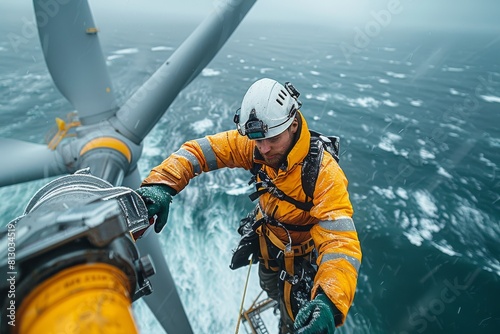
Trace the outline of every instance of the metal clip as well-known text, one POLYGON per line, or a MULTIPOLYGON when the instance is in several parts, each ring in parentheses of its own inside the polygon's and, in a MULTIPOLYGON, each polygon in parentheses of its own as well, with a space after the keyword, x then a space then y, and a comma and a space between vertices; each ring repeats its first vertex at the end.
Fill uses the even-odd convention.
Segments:
POLYGON ((282 270, 280 273, 279 277, 281 281, 284 281, 286 279, 287 273, 285 270, 282 270))

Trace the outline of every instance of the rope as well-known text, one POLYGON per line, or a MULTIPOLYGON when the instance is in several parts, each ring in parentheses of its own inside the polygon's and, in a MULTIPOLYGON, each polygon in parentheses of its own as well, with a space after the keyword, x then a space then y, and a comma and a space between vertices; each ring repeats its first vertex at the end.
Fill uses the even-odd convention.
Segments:
POLYGON ((246 280, 243 294, 240 308, 239 313, 235 334, 238 334, 241 320, 244 302, 248 284, 250 272, 252 264, 253 256, 252 256, 249 261, 249 267, 246 280))

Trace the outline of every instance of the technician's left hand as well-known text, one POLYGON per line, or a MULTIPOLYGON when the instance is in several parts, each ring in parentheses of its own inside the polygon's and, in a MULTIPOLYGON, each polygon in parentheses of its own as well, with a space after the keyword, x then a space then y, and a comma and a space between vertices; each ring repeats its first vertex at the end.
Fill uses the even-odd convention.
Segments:
POLYGON ((334 312, 336 311, 336 308, 326 295, 322 294, 318 294, 315 299, 309 302, 300 309, 296 317, 294 325, 295 334, 333 334, 335 330, 334 312))

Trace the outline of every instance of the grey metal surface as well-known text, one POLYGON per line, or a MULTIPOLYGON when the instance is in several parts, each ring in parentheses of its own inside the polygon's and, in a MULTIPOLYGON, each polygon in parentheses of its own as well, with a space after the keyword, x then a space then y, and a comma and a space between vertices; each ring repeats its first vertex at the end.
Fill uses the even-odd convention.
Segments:
POLYGON ((171 274, 164 256, 161 251, 162 247, 159 241, 159 236, 150 228, 143 237, 136 242, 141 254, 150 254, 156 269, 156 274, 149 278, 153 288, 153 293, 147 296, 143 297, 148 306, 164 329, 170 334, 183 333, 193 333, 192 329, 186 314, 179 295, 176 289, 175 282, 171 274))
POLYGON ((33 0, 42 50, 49 70, 55 84, 59 90, 72 104, 79 114, 82 124, 91 124, 103 119, 103 114, 110 116, 115 112, 118 106, 113 91, 110 79, 99 41, 98 33, 87 1, 57 1, 33 0))
POLYGON ((9 185, 39 179, 60 175, 66 172, 62 156, 56 151, 51 151, 46 145, 38 144, 12 139, 0 138, 0 174, 0 186, 9 185))

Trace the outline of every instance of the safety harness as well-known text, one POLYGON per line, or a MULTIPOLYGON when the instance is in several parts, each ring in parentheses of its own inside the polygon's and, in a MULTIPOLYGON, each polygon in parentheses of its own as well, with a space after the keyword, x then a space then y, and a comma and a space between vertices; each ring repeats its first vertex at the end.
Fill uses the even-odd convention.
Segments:
MULTIPOLYGON (((293 245, 288 231, 309 231, 313 225, 300 226, 282 223, 269 217, 264 217, 252 223, 252 229, 259 237, 260 256, 265 267, 274 271, 279 271, 279 277, 287 313, 292 320, 301 305, 292 305, 292 293, 299 288, 306 289, 309 294, 312 284, 299 287, 299 283, 305 285, 303 278, 307 275, 315 275, 316 269, 309 265, 306 274, 304 263, 315 263, 312 257, 315 246, 312 237, 298 245, 293 245), (267 226, 267 224, 283 228, 289 237, 289 243, 285 244, 267 226), (308 261, 304 260, 308 255, 311 257, 308 261), (266 241, 269 240, 271 244, 266 241)), ((286 194, 276 186, 262 168, 262 164, 254 163, 251 171, 253 175, 250 183, 255 183, 256 191, 249 196, 252 202, 266 192, 279 199, 289 202, 299 209, 309 212, 313 206, 313 195, 325 149, 338 163, 339 159, 339 138, 335 136, 325 136, 318 132, 310 130, 311 138, 309 151, 302 164, 301 181, 304 192, 307 197, 305 202, 298 201, 286 194)))
POLYGON ((309 200, 305 202, 298 201, 287 195, 283 191, 276 187, 266 172, 262 169, 263 165, 255 162, 250 170, 253 175, 249 184, 255 183, 256 191, 248 196, 254 201, 263 194, 267 192, 281 200, 287 201, 303 211, 310 211, 313 206, 312 199, 323 156, 325 149, 338 163, 339 159, 339 137, 333 136, 325 136, 318 132, 309 129, 311 136, 310 147, 308 153, 304 159, 302 164, 301 181, 304 192, 309 200))

